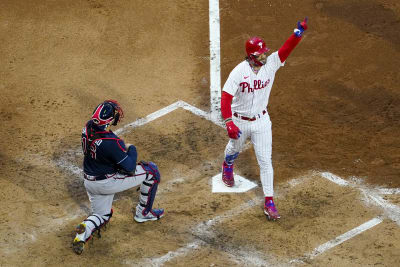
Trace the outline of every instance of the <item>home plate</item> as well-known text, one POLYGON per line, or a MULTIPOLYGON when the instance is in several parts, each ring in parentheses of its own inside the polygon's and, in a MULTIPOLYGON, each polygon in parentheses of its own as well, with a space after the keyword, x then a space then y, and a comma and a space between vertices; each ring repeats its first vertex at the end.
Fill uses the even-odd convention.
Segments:
POLYGON ((248 191, 257 186, 258 185, 254 183, 239 175, 235 174, 234 175, 235 181, 235 185, 232 187, 227 187, 222 181, 222 173, 220 173, 212 177, 212 192, 215 193, 240 193, 248 191))

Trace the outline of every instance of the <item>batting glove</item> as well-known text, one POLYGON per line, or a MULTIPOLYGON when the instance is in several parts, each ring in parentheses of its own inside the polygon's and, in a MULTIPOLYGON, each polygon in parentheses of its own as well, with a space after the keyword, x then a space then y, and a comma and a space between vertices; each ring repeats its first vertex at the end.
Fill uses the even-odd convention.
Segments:
POLYGON ((298 28, 294 29, 294 33, 297 37, 301 37, 304 31, 307 30, 308 26, 307 27, 307 22, 308 18, 306 16, 304 20, 304 21, 301 22, 299 21, 298 20, 297 27, 298 28))
POLYGON ((233 139, 238 139, 240 137, 241 133, 240 129, 232 122, 234 121, 230 121, 226 123, 227 133, 228 131, 228 136, 233 139))

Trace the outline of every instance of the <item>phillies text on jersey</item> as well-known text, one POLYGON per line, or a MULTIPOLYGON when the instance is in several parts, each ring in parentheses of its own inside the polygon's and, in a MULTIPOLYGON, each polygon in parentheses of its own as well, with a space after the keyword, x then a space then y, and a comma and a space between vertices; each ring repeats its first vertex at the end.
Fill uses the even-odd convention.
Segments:
POLYGON ((267 107, 271 90, 274 80, 276 71, 285 64, 280 61, 279 52, 275 52, 268 56, 266 64, 262 66, 258 73, 254 73, 249 63, 245 60, 239 64, 233 69, 224 85, 223 90, 233 96, 232 105, 232 112, 240 114, 242 116, 253 117, 263 112, 267 107))

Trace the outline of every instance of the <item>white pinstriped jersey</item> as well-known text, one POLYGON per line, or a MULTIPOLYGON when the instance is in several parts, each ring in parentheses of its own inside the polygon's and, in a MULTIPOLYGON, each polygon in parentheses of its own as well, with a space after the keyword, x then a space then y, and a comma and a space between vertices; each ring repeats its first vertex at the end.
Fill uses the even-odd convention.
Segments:
POLYGON ((285 64, 281 62, 277 51, 268 56, 266 64, 262 66, 257 74, 254 73, 249 63, 245 60, 239 64, 233 69, 224 85, 223 90, 233 96, 231 108, 232 108, 232 113, 237 113, 242 116, 253 117, 265 110, 268 104, 269 97, 274 80, 276 71, 285 64))

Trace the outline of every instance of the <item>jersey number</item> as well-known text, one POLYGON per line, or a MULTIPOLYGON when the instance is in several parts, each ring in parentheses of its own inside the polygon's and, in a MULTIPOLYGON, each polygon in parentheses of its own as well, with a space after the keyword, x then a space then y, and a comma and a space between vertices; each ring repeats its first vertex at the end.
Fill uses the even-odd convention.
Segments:
MULTIPOLYGON (((96 148, 97 148, 95 143, 92 143, 91 147, 90 145, 90 156, 94 159, 96 159, 96 148)), ((86 137, 82 137, 82 143, 81 141, 82 147, 82 148, 84 155, 86 155, 88 151, 87 150, 87 139, 86 137)))

